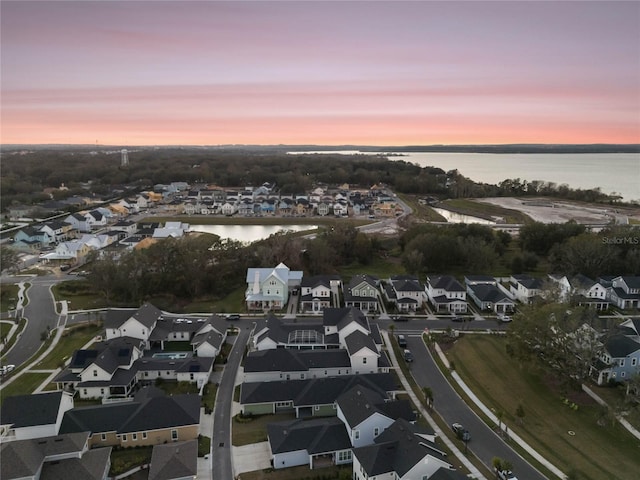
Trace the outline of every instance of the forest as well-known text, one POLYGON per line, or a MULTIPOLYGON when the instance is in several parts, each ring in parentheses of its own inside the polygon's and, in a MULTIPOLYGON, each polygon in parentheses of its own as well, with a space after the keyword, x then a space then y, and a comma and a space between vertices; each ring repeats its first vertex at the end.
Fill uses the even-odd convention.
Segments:
POLYGON ((400 193, 435 196, 440 199, 505 196, 548 196, 593 202, 611 202, 616 200, 597 190, 575 190, 563 185, 546 182, 528 182, 517 179, 506 179, 498 185, 476 183, 454 170, 447 172, 435 167, 422 167, 400 159, 389 160, 384 154, 376 155, 305 154, 293 155, 279 150, 252 148, 222 148, 214 149, 178 147, 148 148, 129 150, 129 167, 120 167, 120 150, 61 149, 18 151, 2 151, 2 175, 0 187, 2 211, 15 204, 35 204, 53 198, 58 200, 73 195, 106 195, 131 185, 140 190, 150 188, 154 185, 178 182, 215 184, 222 187, 257 186, 266 182, 275 183, 279 191, 286 194, 307 192, 316 184, 369 186, 382 183, 400 193), (45 193, 45 189, 58 189, 63 184, 67 189, 45 193))

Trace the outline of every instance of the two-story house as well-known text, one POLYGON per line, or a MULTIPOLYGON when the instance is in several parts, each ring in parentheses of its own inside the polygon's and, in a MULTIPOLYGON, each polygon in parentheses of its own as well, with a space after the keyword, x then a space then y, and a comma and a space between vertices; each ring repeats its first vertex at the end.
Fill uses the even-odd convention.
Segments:
POLYGON ((379 279, 369 275, 362 274, 360 275, 354 275, 344 290, 344 301, 346 307, 353 307, 365 312, 377 312, 379 309, 379 292, 378 288, 380 283, 379 279))
POLYGON ((592 378, 600 385, 605 385, 611 381, 618 382, 624 382, 629 380, 636 375, 640 374, 640 318, 633 318, 622 322, 614 334, 604 339, 604 344, 599 357, 591 369, 592 378))
POLYGON ((246 277, 247 287, 245 298, 248 310, 279 310, 286 307, 291 289, 300 287, 303 276, 303 271, 292 271, 283 263, 280 264, 274 268, 248 268, 246 277))
POLYGON ((47 247, 54 242, 54 237, 50 235, 47 231, 41 228, 29 226, 26 226, 21 229, 15 234, 13 247, 21 249, 33 251, 35 252, 45 247, 47 247))
POLYGON ((132 337, 148 342, 152 331, 155 327, 158 321, 162 316, 162 312, 150 303, 145 303, 133 313, 130 309, 109 309, 106 316, 105 321, 106 338, 111 339, 119 337, 132 337))
POLYGON ((621 309, 627 309, 640 308, 640 276, 618 276, 613 279, 611 283, 612 284, 608 291, 610 302, 621 309))
POLYGON ((466 290, 452 275, 429 275, 425 287, 426 294, 436 313, 446 312, 447 313, 466 313, 467 309, 466 294, 466 290))
POLYGON ((0 432, 2 441, 32 439, 49 436, 58 435, 65 411, 74 407, 73 397, 71 393, 60 391, 25 395, 8 396, 4 398, 0 411, 0 432))
POLYGON ((492 311, 497 314, 511 313, 515 311, 515 303, 503 287, 501 287, 493 277, 482 275, 470 275, 465 277, 465 283, 467 290, 467 294, 481 311, 492 311))
POLYGON ((543 291, 543 283, 541 279, 538 279, 525 274, 514 274, 509 279, 509 286, 511 295, 523 304, 528 304, 534 301, 534 299, 541 296, 543 291))
POLYGON ((397 275, 390 278, 388 284, 389 288, 385 290, 388 300, 394 303, 398 312, 415 312, 421 308, 425 299, 424 289, 421 285, 417 277, 410 275, 397 275))
POLYGON ((326 308, 339 305, 334 305, 334 289, 337 293, 337 289, 341 283, 341 278, 337 275, 318 275, 320 276, 303 277, 300 286, 299 308, 300 312, 316 313, 320 313, 326 308))

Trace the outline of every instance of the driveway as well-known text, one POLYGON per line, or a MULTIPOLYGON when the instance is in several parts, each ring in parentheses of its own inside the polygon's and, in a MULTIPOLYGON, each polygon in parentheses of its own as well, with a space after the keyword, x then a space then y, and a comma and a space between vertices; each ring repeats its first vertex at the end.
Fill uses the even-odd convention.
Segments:
POLYGON ((232 451, 235 475, 238 475, 242 473, 271 468, 269 443, 266 441, 238 447, 232 447, 232 451))
POLYGON ((428 386, 433 390, 434 408, 449 426, 455 422, 462 423, 469 431, 472 439, 468 443, 468 449, 490 469, 492 469, 492 458, 497 457, 509 460, 512 464, 514 473, 519 479, 536 480, 543 480, 547 478, 532 466, 507 444, 468 407, 442 374, 420 336, 408 336, 407 341, 408 347, 413 353, 415 359, 410 368, 412 375, 420 387, 428 386))

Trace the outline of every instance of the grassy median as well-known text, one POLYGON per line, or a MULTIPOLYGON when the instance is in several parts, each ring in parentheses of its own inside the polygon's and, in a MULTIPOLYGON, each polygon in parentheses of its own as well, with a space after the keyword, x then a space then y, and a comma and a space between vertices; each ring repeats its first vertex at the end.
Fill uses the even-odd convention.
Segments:
POLYGON ((583 393, 564 390, 557 382, 553 374, 536 368, 522 366, 507 355, 505 349, 506 338, 497 336, 467 335, 460 338, 446 353, 449 359, 455 361, 455 368, 469 386, 487 406, 503 413, 503 419, 511 430, 516 432, 553 464, 576 480, 593 480, 610 479, 629 480, 636 479, 640 468, 640 441, 618 424, 603 417, 603 408, 583 393), (525 416, 517 417, 516 412, 521 404, 525 416), (578 407, 571 408, 573 402, 578 407))

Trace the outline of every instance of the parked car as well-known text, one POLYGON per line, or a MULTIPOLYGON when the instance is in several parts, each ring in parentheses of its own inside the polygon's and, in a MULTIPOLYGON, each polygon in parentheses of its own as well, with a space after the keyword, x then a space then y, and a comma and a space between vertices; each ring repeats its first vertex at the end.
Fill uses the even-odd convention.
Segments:
POLYGON ((454 316, 450 319, 454 322, 463 322, 466 320, 462 317, 458 316, 454 316))
POLYGON ((497 470, 496 472, 499 479, 502 480, 517 480, 517 478, 513 473, 512 471, 508 470, 497 470))
POLYGON ((395 316, 393 319, 394 321, 399 322, 408 322, 409 320, 409 318, 405 316, 395 316))
POLYGON ((466 428, 461 424, 459 423, 453 423, 452 425, 452 429, 453 431, 459 439, 465 442, 467 442, 471 439, 470 434, 466 428))
POLYGON ((241 318, 239 314, 230 314, 226 316, 226 319, 230 321, 236 321, 241 319, 239 318, 241 318))
POLYGON ((405 349, 403 353, 404 360, 408 363, 413 362, 414 358, 411 351, 407 349, 405 349))
POLYGON ((507 323, 512 321, 512 319, 510 316, 506 315, 501 315, 498 317, 501 322, 507 323))
POLYGON ((398 335, 397 339, 399 347, 403 348, 407 346, 407 342, 405 336, 403 335, 398 335))
POLYGON ((11 364, 9 365, 4 365, 0 367, 0 374, 3 375, 10 372, 15 369, 15 365, 11 365, 11 364))

